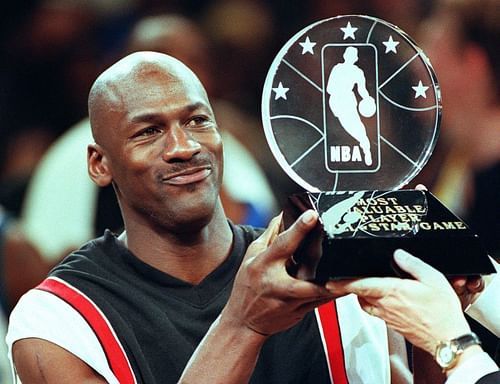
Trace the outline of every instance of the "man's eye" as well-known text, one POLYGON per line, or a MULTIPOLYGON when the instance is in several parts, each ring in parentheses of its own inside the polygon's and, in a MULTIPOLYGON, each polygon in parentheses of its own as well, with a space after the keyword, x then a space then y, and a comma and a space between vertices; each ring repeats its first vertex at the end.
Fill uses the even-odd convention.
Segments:
POLYGON ((158 127, 152 126, 153 127, 148 127, 138 132, 137 136, 150 136, 160 132, 160 129, 158 127))
POLYGON ((210 121, 207 117, 203 116, 195 116, 191 118, 190 118, 187 124, 188 126, 193 127, 202 126, 206 124, 210 121))

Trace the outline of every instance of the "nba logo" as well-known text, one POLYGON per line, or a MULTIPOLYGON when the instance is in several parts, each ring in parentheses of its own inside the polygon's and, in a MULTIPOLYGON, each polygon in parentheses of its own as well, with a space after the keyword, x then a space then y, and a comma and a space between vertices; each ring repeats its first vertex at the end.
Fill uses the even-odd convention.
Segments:
POLYGON ((377 86, 378 82, 377 59, 377 50, 373 44, 325 44, 322 49, 321 55, 323 78, 323 115, 325 168, 331 173, 338 172, 360 173, 377 171, 380 165, 379 142, 380 142, 377 86))
POLYGON ((284 45, 270 67, 264 86, 262 109, 264 131, 271 150, 283 170, 304 189, 312 192, 329 191, 388 190, 406 185, 419 171, 429 158, 438 136, 441 113, 440 91, 432 68, 424 53, 397 27, 382 20, 366 16, 339 16, 317 22, 303 29, 284 45))

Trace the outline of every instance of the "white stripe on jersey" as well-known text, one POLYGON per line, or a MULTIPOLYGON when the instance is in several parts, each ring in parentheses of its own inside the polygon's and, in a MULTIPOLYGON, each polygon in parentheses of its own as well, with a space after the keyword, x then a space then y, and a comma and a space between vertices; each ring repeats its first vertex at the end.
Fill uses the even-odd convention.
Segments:
POLYGON ((58 297, 53 294, 33 288, 21 298, 10 316, 6 339, 8 347, 8 355, 12 367, 12 346, 15 341, 26 338, 40 338, 53 343, 67 350, 82 360, 107 380, 111 384, 120 384, 108 365, 104 351, 94 332, 87 322, 74 308, 58 297), (66 329, 70 332, 62 332, 66 329))

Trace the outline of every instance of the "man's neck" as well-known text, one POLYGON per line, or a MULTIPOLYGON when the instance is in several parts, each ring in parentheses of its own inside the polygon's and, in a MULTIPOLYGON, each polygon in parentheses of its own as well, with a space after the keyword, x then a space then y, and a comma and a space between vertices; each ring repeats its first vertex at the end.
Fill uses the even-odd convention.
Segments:
POLYGON ((177 234, 171 232, 155 230, 148 226, 141 225, 136 223, 126 226, 127 230, 119 237, 134 255, 146 263, 161 271, 194 285, 198 284, 227 258, 232 248, 233 235, 222 208, 216 210, 212 219, 206 226, 199 230, 188 233, 177 234))

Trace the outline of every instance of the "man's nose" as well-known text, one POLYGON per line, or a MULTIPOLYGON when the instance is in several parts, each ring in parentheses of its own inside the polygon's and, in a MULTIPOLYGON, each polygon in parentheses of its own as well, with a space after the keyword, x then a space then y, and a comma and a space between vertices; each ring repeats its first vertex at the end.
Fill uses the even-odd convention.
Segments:
POLYGON ((183 161, 191 159, 193 156, 201 151, 201 144, 193 137, 191 133, 181 126, 173 126, 165 136, 165 140, 166 140, 162 156, 164 161, 168 162, 177 161, 183 161))

